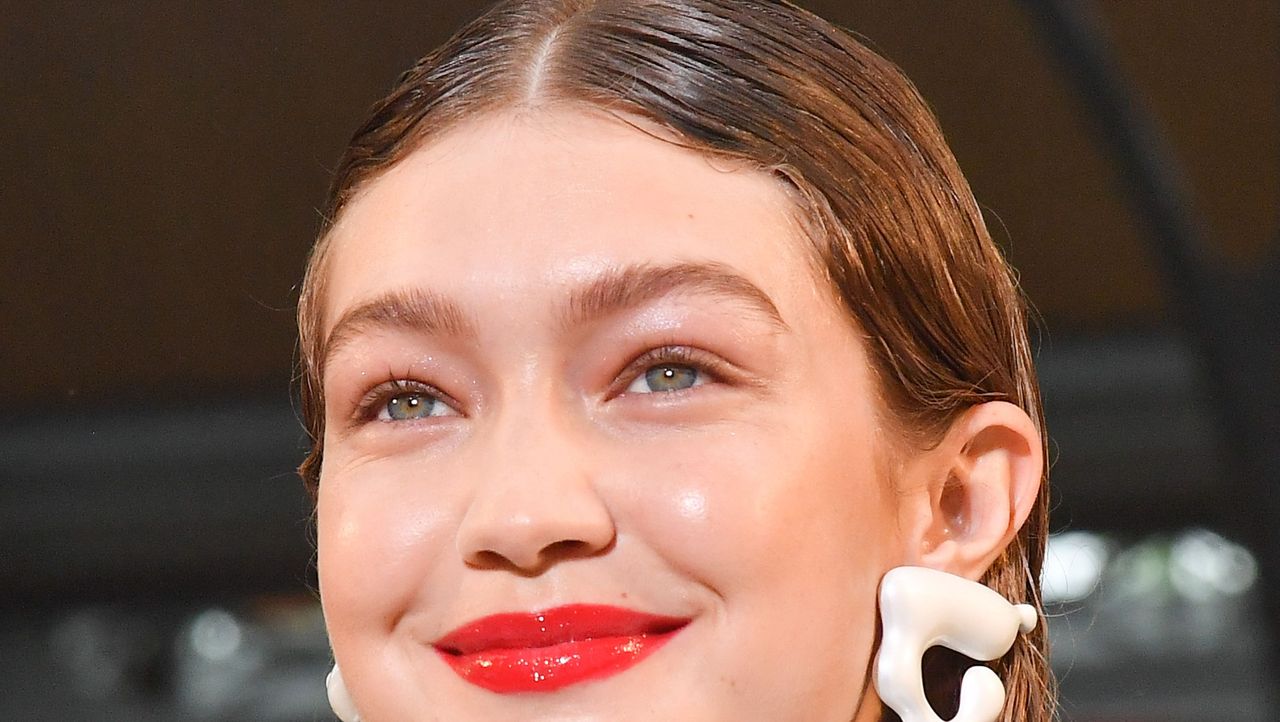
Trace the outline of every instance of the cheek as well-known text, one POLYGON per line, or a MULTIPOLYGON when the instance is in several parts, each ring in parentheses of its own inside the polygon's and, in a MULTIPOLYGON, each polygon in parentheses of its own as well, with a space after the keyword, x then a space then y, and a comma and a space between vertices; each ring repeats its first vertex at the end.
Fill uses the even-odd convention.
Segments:
POLYGON ((633 507, 620 522, 630 519, 650 545, 718 590, 765 587, 784 577, 823 582, 834 576, 821 570, 874 567, 895 538, 894 498, 876 470, 870 439, 842 433, 840 440, 805 429, 789 430, 776 426, 688 436, 662 449, 638 448, 614 466, 627 476, 615 484, 635 490, 633 507))
POLYGON ((419 467, 385 460, 343 465, 341 457, 326 459, 326 470, 320 482, 317 512, 317 560, 322 602, 329 631, 336 647, 349 637, 384 634, 393 627, 402 611, 408 609, 430 588, 422 582, 432 576, 431 566, 451 557, 444 553, 453 548, 455 519, 447 490, 436 488, 411 470, 419 467))
POLYGON ((852 710, 862 697, 875 631, 875 594, 880 577, 896 551, 895 498, 875 468, 871 435, 854 430, 837 437, 798 423, 751 429, 681 444, 665 453, 638 453, 623 466, 646 469, 645 478, 631 481, 647 489, 646 504, 635 504, 632 523, 666 561, 713 592, 717 645, 707 657, 707 668, 722 670, 715 682, 726 688, 747 719, 822 719, 833 710, 852 710))

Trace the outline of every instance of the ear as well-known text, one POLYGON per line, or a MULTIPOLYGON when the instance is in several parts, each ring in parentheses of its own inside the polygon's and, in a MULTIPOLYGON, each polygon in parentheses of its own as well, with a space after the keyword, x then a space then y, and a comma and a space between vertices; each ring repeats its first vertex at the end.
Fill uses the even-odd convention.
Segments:
POLYGON ((907 538, 907 563, 933 568, 977 581, 1016 535, 1032 509, 1041 483, 1044 461, 1040 435, 1033 421, 1020 407, 999 400, 972 407, 955 420, 940 444, 906 465, 903 471, 912 478, 902 486, 909 491, 903 500, 902 517, 907 538))

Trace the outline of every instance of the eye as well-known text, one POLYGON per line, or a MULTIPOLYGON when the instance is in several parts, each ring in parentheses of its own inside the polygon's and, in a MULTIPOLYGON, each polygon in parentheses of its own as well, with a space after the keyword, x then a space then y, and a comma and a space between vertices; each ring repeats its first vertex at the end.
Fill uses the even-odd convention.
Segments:
POLYGON ((425 393, 414 391, 409 391, 396 394, 387 399, 383 408, 379 409, 378 419, 385 421, 406 421, 437 416, 447 416, 458 415, 455 411, 437 397, 425 393))
POLYGON ((684 390, 707 382, 706 374, 696 367, 678 364, 665 363, 653 366, 636 377, 626 389, 628 393, 646 393, 671 392, 684 390))
POLYGON ((447 395, 424 383, 402 379, 391 379, 380 384, 368 392, 357 408, 352 420, 358 424, 372 421, 391 422, 410 422, 435 417, 461 416, 458 405, 447 395))
POLYGON ((697 348, 685 346, 665 346, 651 349, 632 361, 619 376, 615 386, 617 393, 643 395, 648 394, 674 394, 699 386, 722 381, 731 374, 726 363, 715 355, 697 348))

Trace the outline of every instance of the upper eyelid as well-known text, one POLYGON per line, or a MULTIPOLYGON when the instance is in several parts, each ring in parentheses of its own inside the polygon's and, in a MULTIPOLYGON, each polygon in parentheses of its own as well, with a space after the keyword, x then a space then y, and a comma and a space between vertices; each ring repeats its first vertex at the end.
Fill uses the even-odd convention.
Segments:
POLYGON ((664 362, 696 363, 702 359, 697 358, 698 352, 687 346, 671 344, 651 348, 639 354, 627 364, 621 373, 626 373, 646 364, 658 365, 664 362))

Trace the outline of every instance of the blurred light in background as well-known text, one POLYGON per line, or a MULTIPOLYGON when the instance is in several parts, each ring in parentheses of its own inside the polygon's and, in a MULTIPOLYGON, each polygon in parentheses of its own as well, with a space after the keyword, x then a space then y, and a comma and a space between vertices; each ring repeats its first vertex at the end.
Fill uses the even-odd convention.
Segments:
POLYGON ((1053 535, 1049 538, 1041 577, 1043 602, 1047 605, 1081 600, 1091 595, 1098 586, 1110 555, 1109 544, 1101 534, 1084 531, 1072 531, 1053 535))
POLYGON ((1170 580, 1175 588, 1186 597, 1198 601, 1207 601, 1216 595, 1237 596, 1249 591, 1256 584, 1258 564, 1252 553, 1244 547, 1229 541, 1209 530, 1197 529, 1185 533, 1173 541, 1170 549, 1169 568, 1170 580))
POLYGON ((1258 591, 1258 561, 1250 551, 1215 531, 1194 527, 1171 533, 1159 533, 1126 539, 1117 534, 1079 530, 1057 534, 1050 537, 1042 578, 1051 642, 1051 660, 1061 682, 1063 720, 1112 720, 1164 722, 1213 719, 1264 720, 1268 707, 1265 638, 1266 626, 1258 591))
POLYGON ((1238 597, 1253 588, 1258 579, 1258 562, 1249 550, 1210 530, 1195 527, 1171 537, 1162 535, 1143 540, 1115 554, 1116 543, 1103 534, 1089 531, 1072 531, 1050 535, 1041 579, 1044 604, 1050 605, 1084 600, 1094 594, 1111 565, 1111 581, 1118 596, 1129 597, 1176 594, 1192 602, 1208 602, 1218 597, 1238 597))

